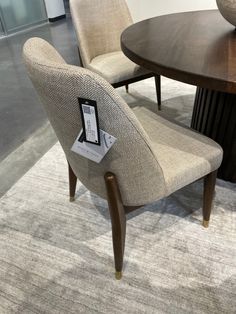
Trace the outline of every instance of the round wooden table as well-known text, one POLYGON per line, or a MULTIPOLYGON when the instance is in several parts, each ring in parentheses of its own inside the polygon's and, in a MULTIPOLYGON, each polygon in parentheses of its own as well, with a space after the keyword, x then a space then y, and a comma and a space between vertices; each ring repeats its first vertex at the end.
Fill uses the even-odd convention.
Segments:
POLYGON ((233 26, 228 23, 220 14, 217 10, 210 10, 208 11, 202 11, 174 14, 162 16, 146 20, 132 25, 123 32, 121 38, 121 46, 123 51, 126 56, 136 63, 158 74, 180 81, 197 86, 197 89, 194 106, 191 127, 210 137, 219 143, 222 147, 224 151, 224 157, 223 162, 218 174, 220 178, 236 183, 236 32, 233 26))

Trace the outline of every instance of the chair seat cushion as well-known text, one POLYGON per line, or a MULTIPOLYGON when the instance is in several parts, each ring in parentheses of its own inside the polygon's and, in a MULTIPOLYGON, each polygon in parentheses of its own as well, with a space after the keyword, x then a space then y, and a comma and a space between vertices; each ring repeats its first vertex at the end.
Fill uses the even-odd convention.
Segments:
POLYGON ((137 78, 140 76, 150 73, 151 72, 139 66, 131 61, 124 55, 122 51, 118 51, 114 52, 96 56, 91 62, 88 67, 89 69, 105 78, 110 84, 121 82, 133 78, 137 78))
POLYGON ((197 132, 190 129, 171 122, 165 119, 145 108, 141 107, 134 108, 134 112, 147 133, 152 143, 153 151, 162 169, 166 183, 167 195, 175 191, 217 169, 221 165, 223 153, 222 149, 216 142, 197 132))

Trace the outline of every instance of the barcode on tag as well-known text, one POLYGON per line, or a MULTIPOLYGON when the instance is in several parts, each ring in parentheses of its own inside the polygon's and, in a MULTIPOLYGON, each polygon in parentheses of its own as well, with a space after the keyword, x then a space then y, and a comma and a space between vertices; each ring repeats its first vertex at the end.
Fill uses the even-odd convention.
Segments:
POLYGON ((83 105, 83 110, 85 114, 89 114, 90 115, 91 114, 90 107, 88 106, 83 105))
POLYGON ((83 127, 84 139, 84 141, 93 144, 100 145, 100 140, 99 123, 98 118, 97 105, 96 101, 88 99, 78 98, 80 107, 82 123, 83 127))

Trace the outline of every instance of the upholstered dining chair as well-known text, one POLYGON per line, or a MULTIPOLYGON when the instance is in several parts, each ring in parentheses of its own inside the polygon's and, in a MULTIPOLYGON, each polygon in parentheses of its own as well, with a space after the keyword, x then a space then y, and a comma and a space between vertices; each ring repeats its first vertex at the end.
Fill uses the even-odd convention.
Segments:
POLYGON ((114 87, 126 86, 126 90, 128 93, 128 84, 149 78, 154 76, 155 80, 158 106, 159 111, 161 108, 161 80, 159 75, 154 74, 130 61, 122 52, 120 46, 120 36, 123 30, 133 23, 132 18, 125 0, 70 0, 70 9, 75 30, 78 42, 78 49, 81 63, 83 67, 87 68, 103 77, 114 87))
POLYGON ((146 204, 156 201, 169 195, 179 189, 203 177, 204 181, 203 210, 203 224, 206 228, 209 222, 216 180, 216 172, 222 161, 222 150, 220 146, 210 139, 196 132, 173 123, 151 112, 147 108, 132 110, 107 81, 95 73, 80 67, 68 65, 55 49, 47 42, 39 38, 31 38, 24 44, 23 53, 29 76, 39 95, 66 156, 69 167, 69 182, 70 200, 74 201, 77 178, 81 181, 87 189, 108 201, 112 227, 112 231, 116 278, 121 278, 125 245, 126 223, 126 214, 146 204), (93 162, 71 151, 72 146, 82 126, 78 97, 94 100, 97 104, 100 128, 118 139, 100 163, 93 162))

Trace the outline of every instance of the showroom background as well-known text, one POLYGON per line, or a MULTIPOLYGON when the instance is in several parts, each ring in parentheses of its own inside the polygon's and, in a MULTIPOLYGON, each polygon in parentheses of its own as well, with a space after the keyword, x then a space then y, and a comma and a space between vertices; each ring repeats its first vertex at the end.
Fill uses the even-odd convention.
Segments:
POLYGON ((187 11, 202 10, 211 9, 215 9, 217 8, 216 4, 216 0, 199 0, 195 1, 183 0, 127 0, 127 2, 131 11, 134 21, 138 21, 144 19, 155 16, 160 15, 171 13, 187 11))

